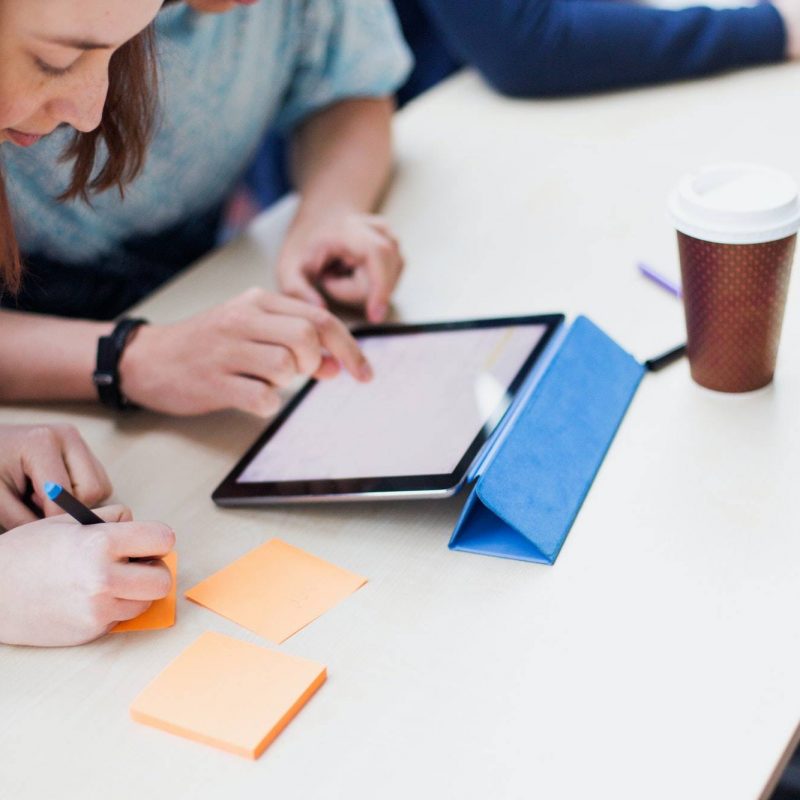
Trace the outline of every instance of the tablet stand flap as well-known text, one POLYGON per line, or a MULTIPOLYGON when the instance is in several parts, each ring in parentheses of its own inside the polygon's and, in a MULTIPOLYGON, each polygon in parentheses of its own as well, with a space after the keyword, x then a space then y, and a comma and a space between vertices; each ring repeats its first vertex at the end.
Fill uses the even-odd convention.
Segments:
POLYGON ((473 488, 450 542, 450 548, 490 555, 553 564, 644 374, 644 367, 585 317, 579 317, 570 329, 560 349, 495 456, 473 488))

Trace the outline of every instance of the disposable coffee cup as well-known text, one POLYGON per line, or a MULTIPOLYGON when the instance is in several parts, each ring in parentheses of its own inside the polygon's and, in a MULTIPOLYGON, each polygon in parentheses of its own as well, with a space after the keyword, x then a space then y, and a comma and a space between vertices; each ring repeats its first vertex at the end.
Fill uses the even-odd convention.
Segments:
POLYGON ((745 392, 758 389, 773 381, 786 299, 800 218, 800 200, 797 186, 792 177, 778 170, 757 164, 734 163, 709 166, 682 178, 668 202, 677 232, 687 333, 687 348, 692 378, 703 387, 723 392, 745 392))

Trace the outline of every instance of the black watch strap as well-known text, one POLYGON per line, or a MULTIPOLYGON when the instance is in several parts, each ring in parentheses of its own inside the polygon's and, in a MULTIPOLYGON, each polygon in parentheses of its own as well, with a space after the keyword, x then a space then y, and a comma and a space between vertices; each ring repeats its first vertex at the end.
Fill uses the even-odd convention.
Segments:
POLYGON ((112 408, 119 410, 133 407, 123 394, 120 387, 119 364, 125 348, 133 332, 141 325, 147 324, 147 320, 139 318, 123 318, 116 325, 111 333, 107 336, 100 337, 98 341, 96 367, 93 378, 101 403, 112 408))

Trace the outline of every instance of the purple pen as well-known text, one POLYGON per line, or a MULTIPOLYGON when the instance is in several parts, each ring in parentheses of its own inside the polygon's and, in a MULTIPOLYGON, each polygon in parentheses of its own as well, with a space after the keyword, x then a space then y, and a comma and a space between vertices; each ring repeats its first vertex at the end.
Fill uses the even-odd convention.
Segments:
POLYGON ((682 297, 682 290, 680 285, 657 272, 646 264, 639 262, 637 266, 642 275, 649 279, 679 299, 682 297))

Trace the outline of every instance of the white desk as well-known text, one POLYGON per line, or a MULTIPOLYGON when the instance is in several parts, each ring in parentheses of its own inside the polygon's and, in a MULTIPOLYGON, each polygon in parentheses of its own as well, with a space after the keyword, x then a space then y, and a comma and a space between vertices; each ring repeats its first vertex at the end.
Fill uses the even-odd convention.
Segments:
MULTIPOLYGON (((73 419, 108 466, 119 494, 143 517, 168 519, 179 531, 180 591, 274 535, 369 577, 366 587, 280 648, 328 664, 330 680, 255 764, 129 721, 128 706, 140 689, 200 633, 210 628, 255 641, 247 632, 182 598, 177 627, 162 633, 113 636, 83 648, 52 650, 0 648, 0 797, 5 798, 370 798, 756 798, 800 719, 800 539, 796 511, 800 457, 800 301, 796 280, 789 303, 777 384, 753 396, 718 397, 691 384, 685 362, 646 379, 554 568, 449 552, 446 545, 463 498, 451 502, 225 511, 213 507, 209 494, 263 424, 235 414, 177 421, 139 413, 115 422, 94 407, 4 410, 0 421, 73 419)), ((399 175, 385 209, 402 238, 409 265, 395 305, 400 319, 420 320, 561 310, 587 313, 641 359, 680 343, 683 335, 680 304, 636 275, 637 258, 673 270, 677 254, 664 209, 665 194, 683 170, 720 158, 774 162, 800 176, 800 68, 779 67, 685 85, 569 101, 511 102, 492 95, 471 74, 458 77, 404 111, 397 123, 399 175)), ((182 316, 262 280, 264 255, 249 238, 216 255, 145 304, 141 310, 156 321, 182 316)), ((259 222, 262 238, 281 229, 281 213, 259 222)))

